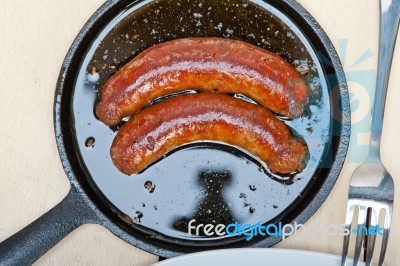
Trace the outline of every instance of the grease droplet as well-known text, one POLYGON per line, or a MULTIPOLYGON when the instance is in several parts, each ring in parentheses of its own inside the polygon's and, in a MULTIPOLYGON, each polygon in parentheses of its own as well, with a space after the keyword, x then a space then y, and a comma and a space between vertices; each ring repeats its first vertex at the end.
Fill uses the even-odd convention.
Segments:
POLYGON ((144 185, 144 187, 150 192, 148 193, 153 193, 155 189, 156 186, 150 181, 146 181, 144 185))
POLYGON ((139 211, 136 211, 135 214, 135 218, 134 216, 133 220, 135 223, 139 223, 141 218, 143 217, 143 213, 139 211))
POLYGON ((253 184, 254 185, 249 185, 250 190, 252 191, 256 191, 257 189, 255 185, 253 184))
POLYGON ((90 137, 88 138, 87 138, 85 142, 85 146, 89 148, 93 148, 95 145, 94 146, 95 140, 95 138, 94 137, 90 137))

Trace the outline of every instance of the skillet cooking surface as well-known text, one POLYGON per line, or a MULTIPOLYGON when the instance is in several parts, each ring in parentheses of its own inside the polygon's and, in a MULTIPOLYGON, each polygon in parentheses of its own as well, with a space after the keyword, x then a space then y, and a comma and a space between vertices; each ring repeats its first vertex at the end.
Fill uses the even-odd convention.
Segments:
MULTIPOLYGON (((80 177, 80 182, 88 183, 96 194, 96 204, 104 205, 113 210, 109 217, 117 223, 123 223, 126 231, 134 233, 138 231, 164 241, 191 246, 215 246, 243 240, 243 237, 226 237, 212 238, 187 234, 187 222, 193 218, 204 223, 229 223, 235 221, 243 224, 294 222, 328 180, 332 186, 339 172, 331 173, 331 167, 334 160, 339 160, 339 169, 343 159, 335 158, 343 128, 334 118, 341 117, 340 103, 339 90, 333 90, 339 83, 330 65, 323 65, 321 57, 326 51, 319 51, 320 42, 312 43, 310 37, 281 11, 262 1, 189 1, 163 0, 158 1, 140 1, 128 7, 109 21, 89 47, 77 73, 71 106, 71 131, 74 136, 75 150, 81 166, 85 171, 85 177, 80 177), (171 153, 139 174, 128 176, 119 172, 112 163, 109 153, 110 146, 118 128, 109 128, 95 118, 93 110, 99 91, 107 78, 140 52, 155 44, 170 40, 189 36, 220 37, 239 39, 278 53, 301 72, 309 85, 310 97, 305 113, 298 119, 285 121, 293 130, 294 134, 306 141, 310 152, 306 168, 302 173, 292 176, 273 176, 260 161, 244 151, 220 143, 199 142, 186 145, 171 153), (99 75, 99 80, 92 73, 95 68, 99 75)), ((326 196, 318 199, 320 206, 326 196)), ((316 209, 305 215, 309 218, 316 209)), ((349 132, 343 131, 345 139, 349 132)), ((270 244, 276 243, 280 239, 275 239, 270 244)))

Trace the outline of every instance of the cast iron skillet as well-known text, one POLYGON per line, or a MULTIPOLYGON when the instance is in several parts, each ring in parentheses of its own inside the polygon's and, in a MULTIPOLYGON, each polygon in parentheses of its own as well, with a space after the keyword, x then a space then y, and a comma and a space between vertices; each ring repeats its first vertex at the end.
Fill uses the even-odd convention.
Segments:
POLYGON ((101 224, 120 238, 137 247, 160 256, 167 257, 209 249, 247 247, 268 247, 280 241, 280 236, 257 236, 247 242, 244 236, 207 237, 187 234, 187 224, 192 218, 204 223, 227 224, 236 221, 243 224, 269 223, 298 224, 306 222, 323 203, 338 177, 346 154, 350 134, 349 101, 345 78, 337 55, 328 38, 311 16, 295 0, 245 0, 217 1, 195 0, 123 1, 107 1, 91 18, 79 34, 68 53, 61 70, 55 95, 54 117, 56 140, 63 166, 71 184, 71 190, 63 201, 30 225, 0 244, 0 262, 7 265, 32 263, 78 226, 88 223, 101 224), (93 111, 98 92, 105 80, 121 66, 149 46, 169 40, 190 36, 214 36, 244 40, 280 54, 300 71, 309 85, 310 99, 303 116, 294 120, 284 120, 292 130, 294 135, 306 141, 310 151, 306 168, 302 173, 292 176, 273 176, 259 160, 243 151, 220 143, 202 142, 188 144, 167 155, 140 174, 127 176, 117 171, 109 158, 109 148, 118 128, 108 128, 95 118, 93 111))

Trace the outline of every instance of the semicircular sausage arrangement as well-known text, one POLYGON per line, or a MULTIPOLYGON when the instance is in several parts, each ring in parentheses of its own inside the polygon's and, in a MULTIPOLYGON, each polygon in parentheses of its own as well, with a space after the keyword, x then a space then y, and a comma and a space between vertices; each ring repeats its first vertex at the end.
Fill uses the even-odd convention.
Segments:
POLYGON ((111 157, 116 167, 125 174, 132 174, 140 172, 167 153, 184 144, 201 140, 221 141, 245 149, 267 164, 268 168, 275 173, 286 174, 302 171, 304 159, 308 150, 305 143, 294 139, 285 123, 277 118, 274 113, 291 118, 299 117, 302 113, 307 100, 307 86, 301 76, 292 66, 279 56, 266 50, 242 41, 219 38, 185 38, 162 43, 147 49, 125 65, 116 73, 108 79, 101 91, 100 100, 95 109, 97 118, 108 126, 116 126, 125 116, 131 116, 130 120, 121 127, 111 146, 111 157), (158 98, 188 90, 195 90, 199 93, 181 94, 151 105, 158 98), (255 101, 256 105, 228 94, 241 94, 255 101))

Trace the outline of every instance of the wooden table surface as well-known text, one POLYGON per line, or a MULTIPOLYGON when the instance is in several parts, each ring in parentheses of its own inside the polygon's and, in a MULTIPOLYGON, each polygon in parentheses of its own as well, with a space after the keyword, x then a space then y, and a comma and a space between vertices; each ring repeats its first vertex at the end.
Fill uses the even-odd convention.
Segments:
MULTIPOLYGON (((53 131, 53 97, 59 70, 71 43, 83 25, 99 6, 103 4, 103 0, 44 0, 38 1, 0 0, 0 183, 0 241, 13 234, 49 210, 65 197, 69 189, 69 184, 60 162, 53 131)), ((371 104, 368 95, 365 80, 359 73, 369 73, 369 77, 376 74, 378 37, 378 0, 298 0, 311 13, 322 26, 341 55, 346 74, 349 79, 349 86, 352 97, 354 111, 352 115, 353 123, 357 123, 366 115, 371 104), (366 59, 357 61, 360 57, 366 59)), ((73 232, 37 261, 36 265, 148 265, 157 261, 157 257, 133 247, 119 239, 107 230, 97 225, 84 225, 73 232)), ((357 166, 360 159, 366 156, 365 151, 356 147, 368 143, 369 133, 352 131, 352 148, 338 181, 327 200, 307 224, 340 224, 344 222, 346 198, 350 175, 357 166)), ((400 148, 399 134, 400 130, 399 106, 400 98, 400 75, 392 75, 389 89, 386 109, 382 148, 383 162, 394 178, 397 190, 400 191, 400 174, 399 159, 396 155, 400 148)), ((300 231, 275 247, 281 248, 300 249, 340 254, 342 245, 342 236, 309 236, 300 231)), ((400 238, 400 212, 398 207, 400 203, 400 193, 397 193, 393 225, 386 260, 388 266, 400 265, 400 252, 394 242, 400 238)), ((400 72, 400 50, 396 49, 392 74, 400 72)))

